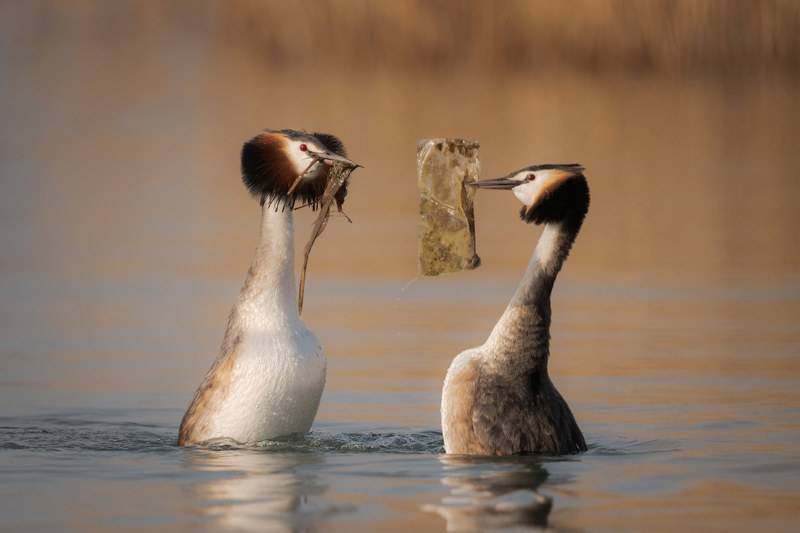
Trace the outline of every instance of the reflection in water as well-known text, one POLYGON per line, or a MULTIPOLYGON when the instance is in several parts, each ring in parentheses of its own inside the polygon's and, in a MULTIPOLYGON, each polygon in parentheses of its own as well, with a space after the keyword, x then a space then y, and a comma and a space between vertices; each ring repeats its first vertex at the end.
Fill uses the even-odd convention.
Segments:
POLYGON ((552 499, 539 493, 536 489, 548 478, 548 473, 537 458, 530 456, 518 456, 494 458, 444 455, 439 458, 445 468, 441 483, 450 488, 450 495, 443 497, 441 504, 430 504, 423 506, 423 510, 436 513, 446 519, 448 531, 483 531, 490 529, 513 527, 517 529, 540 528, 546 526, 552 505, 552 499))
POLYGON ((287 531, 306 530, 326 517, 350 509, 328 501, 324 496, 328 488, 309 467, 324 464, 325 455, 313 453, 268 452, 251 450, 223 450, 197 449, 186 459, 188 468, 219 473, 220 476, 189 487, 194 500, 200 507, 196 511, 211 518, 218 527, 228 529, 270 531, 287 531))

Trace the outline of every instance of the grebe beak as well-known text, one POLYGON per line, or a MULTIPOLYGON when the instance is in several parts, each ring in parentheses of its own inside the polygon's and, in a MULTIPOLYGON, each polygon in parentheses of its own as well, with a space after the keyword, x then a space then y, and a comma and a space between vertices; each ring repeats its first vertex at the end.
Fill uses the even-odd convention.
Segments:
POLYGON ((308 149, 306 153, 311 157, 329 166, 333 166, 334 162, 344 163, 344 165, 354 169, 362 166, 344 157, 334 153, 332 151, 326 150, 318 152, 308 149))
POLYGON ((467 185, 479 188, 499 190, 510 190, 520 184, 519 181, 510 179, 507 175, 506 177, 481 180, 468 183, 467 185))

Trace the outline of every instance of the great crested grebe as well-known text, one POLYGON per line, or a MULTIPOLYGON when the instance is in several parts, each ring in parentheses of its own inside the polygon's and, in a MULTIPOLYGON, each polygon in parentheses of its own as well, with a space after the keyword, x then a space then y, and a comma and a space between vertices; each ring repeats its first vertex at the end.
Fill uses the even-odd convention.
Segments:
POLYGON ((548 372, 551 312, 550 297, 554 283, 587 214, 590 200, 589 189, 581 166, 576 164, 529 166, 502 178, 477 181, 471 185, 488 189, 511 190, 522 203, 521 217, 525 222, 545 225, 523 278, 506 310, 483 345, 463 352, 452 361, 444 382, 441 411, 445 451, 450 454, 495 455, 529 453, 568 454, 586 450, 586 443, 570 409, 551 381, 548 372))
POLYGON ((241 170, 244 183, 252 195, 260 199, 262 210, 259 242, 243 287, 231 312, 220 353, 197 390, 180 426, 179 445, 189 445, 219 438, 231 439, 240 443, 253 443, 281 436, 308 432, 316 415, 326 378, 326 358, 316 337, 299 318, 294 271, 293 208, 297 200, 315 207, 323 194, 331 167, 335 162, 357 165, 348 159, 342 142, 335 136, 323 133, 308 133, 291 130, 266 130, 244 144, 241 156, 241 170))

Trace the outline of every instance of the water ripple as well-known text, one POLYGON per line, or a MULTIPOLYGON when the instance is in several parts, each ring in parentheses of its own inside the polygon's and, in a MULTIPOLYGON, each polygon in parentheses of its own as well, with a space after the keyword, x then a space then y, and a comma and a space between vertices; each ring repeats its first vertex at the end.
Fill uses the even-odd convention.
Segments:
POLYGON ((218 450, 243 449, 274 452, 322 452, 373 453, 428 454, 443 453, 443 439, 440 431, 426 431, 415 433, 375 432, 357 433, 359 432, 332 433, 316 430, 307 435, 295 435, 279 439, 265 441, 250 445, 242 445, 229 439, 217 439, 202 444, 201 447, 218 450))
MULTIPOLYGON (((59 419, 37 419, 35 424, 11 424, 6 420, 0 423, 0 450, 24 450, 40 452, 56 451, 137 452, 172 451, 178 450, 177 437, 173 429, 155 425, 128 423, 113 424, 89 420, 59 419)), ((425 431, 413 433, 379 432, 355 432, 331 433, 315 429, 309 435, 296 435, 249 445, 243 445, 229 439, 215 439, 196 447, 214 450, 248 450, 264 452, 320 452, 427 454, 437 454, 443 452, 443 438, 439 431, 425 431)))

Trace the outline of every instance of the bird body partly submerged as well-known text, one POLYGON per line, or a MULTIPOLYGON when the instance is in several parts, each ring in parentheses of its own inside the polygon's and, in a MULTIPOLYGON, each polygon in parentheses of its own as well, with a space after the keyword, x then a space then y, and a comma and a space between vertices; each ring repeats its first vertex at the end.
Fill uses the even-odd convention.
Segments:
POLYGON ((299 316, 294 269, 293 198, 288 191, 297 191, 297 198, 313 204, 325 188, 315 181, 325 179, 327 172, 323 165, 324 158, 343 160, 344 150, 337 138, 324 134, 320 137, 288 130, 268 131, 247 143, 243 149, 242 168, 245 183, 254 195, 262 199, 262 211, 259 243, 242 289, 230 315, 220 354, 198 388, 180 426, 179 445, 188 445, 219 439, 230 439, 239 443, 254 443, 281 436, 308 432, 316 415, 326 379, 326 357, 316 337, 305 325, 299 316), (320 160, 316 167, 308 153, 320 160))
POLYGON ((261 239, 243 288, 230 316, 221 354, 198 389, 181 425, 179 439, 181 443, 200 442, 222 437, 245 443, 257 442, 278 436, 308 432, 316 415, 326 376, 326 358, 316 336, 307 328, 298 315, 294 275, 293 215, 291 209, 280 210, 264 205, 262 216, 261 239))
POLYGON ((579 166, 547 166, 529 168, 502 179, 482 182, 488 188, 513 189, 525 205, 521 215, 526 221, 544 223, 545 227, 517 291, 487 340, 482 346, 464 351, 454 359, 448 370, 443 387, 441 411, 445 451, 452 454, 503 455, 519 453, 575 453, 586 449, 585 441, 568 406, 551 381, 548 372, 551 310, 550 295, 557 275, 579 230, 588 207, 588 191, 579 166))

